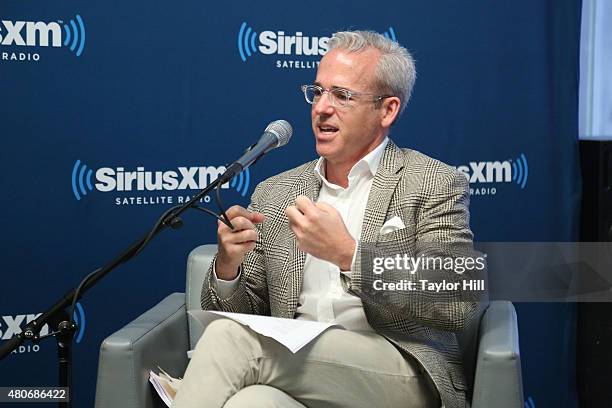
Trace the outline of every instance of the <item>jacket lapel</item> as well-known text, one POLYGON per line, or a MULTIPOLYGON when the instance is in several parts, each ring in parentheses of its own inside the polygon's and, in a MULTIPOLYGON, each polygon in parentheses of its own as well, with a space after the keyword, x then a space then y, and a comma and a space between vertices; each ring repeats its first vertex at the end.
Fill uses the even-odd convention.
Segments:
POLYGON ((377 171, 372 183, 364 216, 361 238, 362 242, 376 242, 380 230, 384 224, 390 201, 400 178, 400 171, 404 165, 404 153, 390 140, 386 147, 377 171))

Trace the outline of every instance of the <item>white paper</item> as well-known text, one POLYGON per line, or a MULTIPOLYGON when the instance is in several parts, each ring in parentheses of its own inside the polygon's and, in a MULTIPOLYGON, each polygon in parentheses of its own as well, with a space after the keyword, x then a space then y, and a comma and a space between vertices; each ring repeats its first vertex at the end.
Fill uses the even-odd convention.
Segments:
POLYGON ((165 404, 169 407, 171 407, 172 402, 180 385, 181 381, 180 379, 176 379, 172 377, 160 368, 160 373, 159 375, 152 371, 150 371, 149 376, 149 381, 153 386, 157 393, 165 404))
POLYGON ((280 318, 256 315, 213 311, 204 311, 205 315, 213 320, 219 316, 229 318, 241 324, 248 326, 254 331, 260 334, 274 339, 294 353, 298 351, 318 336, 324 331, 333 326, 343 328, 339 324, 326 323, 301 320, 280 318))

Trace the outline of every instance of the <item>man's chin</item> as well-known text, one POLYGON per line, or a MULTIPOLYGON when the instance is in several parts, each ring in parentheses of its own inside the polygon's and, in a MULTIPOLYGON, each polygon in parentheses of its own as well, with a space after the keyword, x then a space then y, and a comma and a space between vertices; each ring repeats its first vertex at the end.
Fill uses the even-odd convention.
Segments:
POLYGON ((318 155, 323 158, 328 159, 333 153, 333 149, 330 143, 320 142, 318 139, 316 142, 316 150, 318 155))

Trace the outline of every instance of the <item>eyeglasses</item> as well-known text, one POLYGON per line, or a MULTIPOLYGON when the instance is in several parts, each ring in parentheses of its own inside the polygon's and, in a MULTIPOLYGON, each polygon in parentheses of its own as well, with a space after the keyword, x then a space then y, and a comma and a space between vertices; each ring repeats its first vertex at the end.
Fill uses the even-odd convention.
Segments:
POLYGON ((355 100, 354 97, 367 97, 365 96, 373 97, 372 102, 376 103, 384 99, 393 96, 391 95, 380 95, 369 93, 364 93, 352 91, 347 89, 339 88, 326 89, 316 85, 302 85, 301 88, 304 94, 305 99, 310 105, 317 103, 324 94, 327 93, 330 104, 334 107, 345 107, 349 106, 351 101, 355 100))

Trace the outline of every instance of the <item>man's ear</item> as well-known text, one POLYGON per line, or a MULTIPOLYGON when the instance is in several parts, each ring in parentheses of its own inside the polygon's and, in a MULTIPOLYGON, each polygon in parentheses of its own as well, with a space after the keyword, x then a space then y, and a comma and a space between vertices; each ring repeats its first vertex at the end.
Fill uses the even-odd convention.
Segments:
POLYGON ((382 101, 381 112, 381 126, 387 128, 391 126, 399 115, 401 104, 401 100, 397 97, 394 96, 386 98, 382 101))

